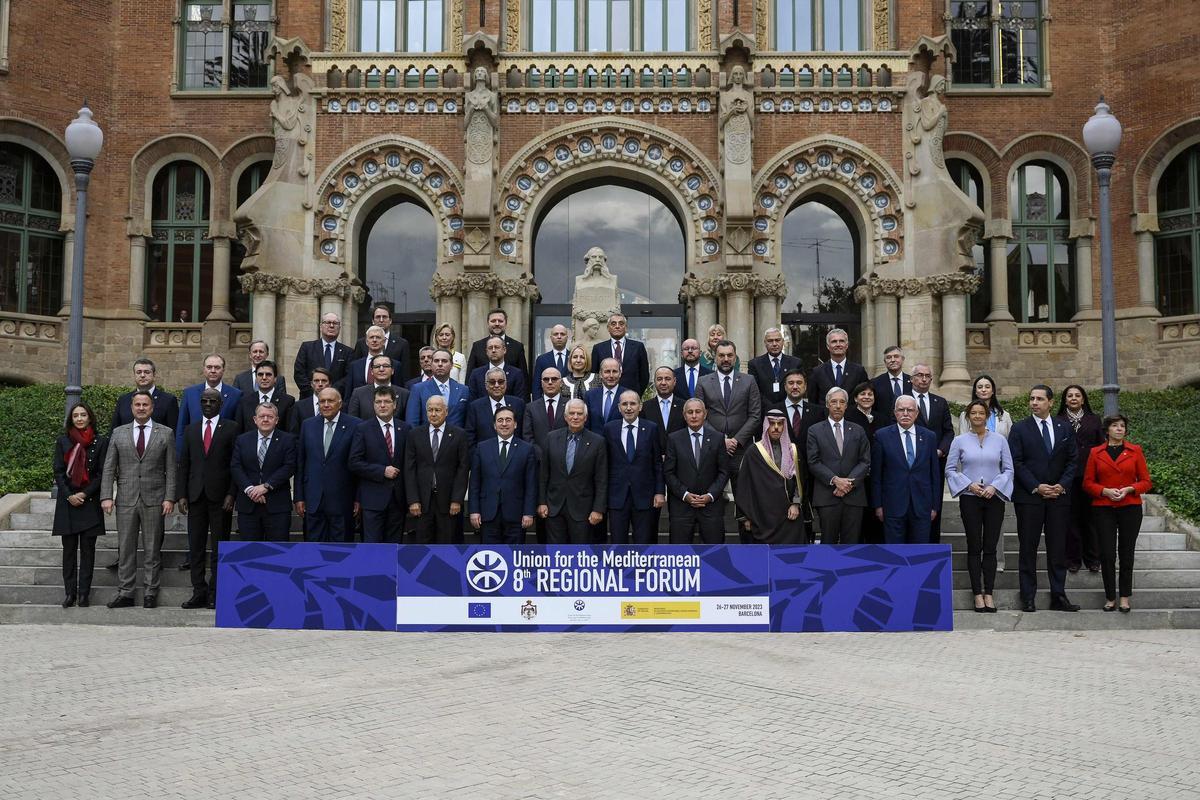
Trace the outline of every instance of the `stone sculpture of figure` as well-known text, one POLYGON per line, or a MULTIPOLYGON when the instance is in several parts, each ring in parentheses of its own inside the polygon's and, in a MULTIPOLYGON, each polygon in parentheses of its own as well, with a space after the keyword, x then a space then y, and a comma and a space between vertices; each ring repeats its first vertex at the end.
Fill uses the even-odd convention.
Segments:
POLYGON ((731 70, 728 85, 721 91, 719 123, 722 165, 726 188, 726 212, 729 219, 749 219, 753 214, 751 165, 753 116, 753 96, 746 84, 746 72, 744 66, 736 65, 731 70))
MULTIPOLYGON (((575 279, 574 293, 572 299, 572 315, 574 322, 573 340, 589 348, 605 336, 599 320, 607 320, 612 313, 620 312, 621 308, 617 278, 607 268, 607 256, 600 247, 591 247, 584 256, 585 266, 583 273, 575 279)), ((593 370, 598 370, 598 365, 593 365, 593 370)))
POLYGON ((309 171, 306 161, 306 145, 311 128, 312 92, 314 85, 310 77, 302 72, 294 72, 290 79, 278 74, 270 81, 274 97, 270 105, 275 139, 275 153, 269 180, 297 183, 303 183, 309 171))
POLYGON ((592 247, 586 253, 584 258, 585 262, 584 278, 598 276, 609 279, 614 278, 607 268, 607 258, 603 249, 599 247, 592 247))
POLYGON ((494 132, 498 124, 498 104, 496 94, 490 87, 489 73, 486 67, 478 67, 473 71, 474 83, 472 89, 465 96, 465 110, 466 152, 468 160, 474 163, 491 165, 494 132))

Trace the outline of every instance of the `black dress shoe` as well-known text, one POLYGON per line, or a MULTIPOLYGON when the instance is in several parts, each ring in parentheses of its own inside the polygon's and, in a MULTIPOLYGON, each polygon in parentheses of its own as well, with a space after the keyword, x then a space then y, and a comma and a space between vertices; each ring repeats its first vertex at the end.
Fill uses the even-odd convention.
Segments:
POLYGON ((190 560, 185 560, 177 569, 182 572, 190 570, 191 566, 190 560))
POLYGON ((204 607, 207 603, 207 599, 205 595, 194 595, 180 605, 182 609, 194 609, 204 607))
POLYGON ((1072 612, 1077 612, 1081 609, 1079 605, 1071 603, 1065 595, 1051 598, 1050 609, 1055 611, 1072 612))
POLYGON ((66 609, 71 607, 75 605, 77 598, 75 594, 68 594, 62 602, 62 608, 66 609))
POLYGON ((997 613, 997 608, 994 606, 985 606, 982 610, 986 613, 997 613))
POLYGON ((1118 609, 1121 613, 1131 613, 1131 606, 1119 606, 1118 609))
POLYGON ((144 597, 143 607, 147 609, 152 609, 157 607, 158 603, 156 594, 149 594, 144 597))
POLYGON ((1033 613, 1037 611, 1036 605, 1033 599, 1023 601, 1022 606, 1022 611, 1028 613, 1033 613))
POLYGON ((91 606, 90 605, 89 595, 86 593, 79 595, 77 605, 82 608, 91 606))
POLYGON ((1090 573, 1099 573, 1101 570, 1101 565, 1098 563, 1087 563, 1087 568, 1090 573))
POLYGON ((1116 606, 1107 603, 1102 606, 1102 612, 1112 612, 1116 611, 1116 606))
POLYGON ((120 608, 133 607, 135 604, 133 597, 129 596, 118 596, 107 603, 107 607, 111 609, 120 608))
POLYGON ((1080 562, 1073 562, 1067 565, 1068 572, 1072 574, 1078 573, 1082 566, 1080 562))
POLYGON ((211 610, 215 610, 216 604, 215 595, 210 595, 206 603, 206 607, 211 610))

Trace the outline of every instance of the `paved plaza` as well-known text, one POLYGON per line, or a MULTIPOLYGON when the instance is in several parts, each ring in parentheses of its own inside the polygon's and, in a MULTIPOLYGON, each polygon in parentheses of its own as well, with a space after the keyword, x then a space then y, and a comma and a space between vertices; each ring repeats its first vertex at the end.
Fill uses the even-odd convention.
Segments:
POLYGON ((1196 743, 1200 733, 1199 631, 776 635, 658 634, 626 635, 423 635, 84 626, 0 626, 0 798, 21 798, 453 798, 982 798, 989 800, 1120 798, 1183 800, 1200 796, 1196 743))

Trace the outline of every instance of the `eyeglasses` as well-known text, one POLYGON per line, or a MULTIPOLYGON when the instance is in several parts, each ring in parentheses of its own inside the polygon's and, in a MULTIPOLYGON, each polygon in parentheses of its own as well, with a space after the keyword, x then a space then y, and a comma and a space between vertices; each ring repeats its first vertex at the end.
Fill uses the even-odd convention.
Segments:
POLYGON ((485 384, 495 386, 503 385, 507 382, 504 380, 488 380, 485 384))
POLYGON ((336 321, 323 321, 322 324, 335 327, 340 326, 340 322, 336 321))
POLYGON ((552 382, 559 381, 562 379, 559 377, 546 376, 541 378, 542 382, 552 382))

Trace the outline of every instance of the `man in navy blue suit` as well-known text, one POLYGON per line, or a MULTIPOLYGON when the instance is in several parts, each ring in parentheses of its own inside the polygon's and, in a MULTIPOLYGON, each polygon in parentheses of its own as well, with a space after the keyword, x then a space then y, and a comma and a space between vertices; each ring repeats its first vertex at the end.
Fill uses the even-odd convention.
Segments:
POLYGON ((657 542, 657 511, 666 503, 661 442, 656 424, 639 417, 642 409, 641 397, 631 390, 626 390, 620 395, 619 406, 621 419, 606 423, 605 435, 608 451, 608 492, 609 530, 612 544, 628 544, 631 524, 634 544, 647 545, 657 542))
POLYGON ((778 327, 770 327, 764 333, 763 339, 766 352, 762 355, 750 360, 747 373, 757 381, 763 407, 782 401, 785 395, 783 376, 792 369, 799 369, 802 365, 799 358, 783 353, 784 341, 782 330, 778 327))
POLYGON ((348 466, 358 482, 358 500, 361 507, 363 542, 402 544, 407 501, 403 476, 405 443, 410 426, 395 416, 397 405, 395 387, 381 386, 374 390, 374 414, 355 427, 350 447, 348 466))
POLYGON ((404 382, 398 370, 399 366, 384 350, 385 335, 384 329, 378 326, 371 326, 367 331, 364 338, 367 349, 366 355, 351 362, 348 367, 347 372, 339 389, 348 403, 349 399, 358 388, 376 383, 373 371, 373 359, 377 356, 384 356, 388 358, 392 368, 393 374, 390 382, 397 386, 403 387, 404 382))
POLYGON ((479 444, 472 455, 469 489, 470 523, 480 532, 482 544, 520 545, 524 538, 524 531, 532 527, 538 495, 538 459, 533 446, 515 435, 516 417, 512 409, 505 406, 495 413, 494 424, 496 438, 479 444))
POLYGON ((621 367, 620 385, 642 394, 649 383, 648 357, 643 342, 627 338, 627 319, 622 313, 616 313, 610 316, 607 325, 611 339, 594 344, 591 354, 591 364, 599 364, 609 358, 614 358, 621 367))
POLYGON ((538 356, 533 366, 532 385, 532 397, 536 399, 543 396, 543 388, 540 383, 543 371, 548 368, 556 368, 560 376, 568 372, 567 362, 569 355, 567 344, 569 337, 569 332, 565 325, 557 324, 551 328, 549 333, 552 349, 538 356))
POLYGON ((239 435, 235 442, 230 469, 235 487, 238 530, 242 540, 261 541, 288 541, 292 509, 290 483, 296 469, 296 450, 294 437, 278 428, 278 411, 272 404, 261 404, 255 414, 256 429, 239 435))
POLYGON ((469 447, 473 448, 478 443, 495 437, 494 419, 495 413, 501 407, 512 407, 517 418, 516 435, 522 437, 522 424, 525 413, 525 401, 507 392, 507 379, 504 369, 494 367, 489 369, 485 376, 486 396, 470 402, 467 412, 466 430, 469 447))
POLYGON ((870 473, 871 493, 877 518, 884 523, 884 537, 887 544, 925 544, 930 542, 930 524, 941 511, 941 479, 935 433, 916 424, 918 412, 916 400, 910 396, 903 396, 895 401, 893 412, 897 423, 878 430, 873 442, 870 473))
POLYGON ((683 401, 696 396, 696 388, 699 384, 699 379, 704 375, 712 373, 714 369, 702 365, 701 360, 702 352, 698 340, 690 338, 683 341, 681 345, 681 357, 684 363, 674 370, 675 378, 675 394, 683 401))
POLYGON ((183 436, 187 426, 203 417, 200 403, 201 395, 206 387, 220 390, 222 397, 221 419, 235 420, 241 396, 241 392, 235 387, 223 383, 225 368, 225 358, 216 353, 205 356, 204 363, 205 381, 188 387, 183 392, 178 422, 175 431, 177 453, 182 452, 183 436))
POLYGON ((863 365, 848 360, 849 336, 845 329, 833 328, 826 333, 826 345, 829 355, 829 360, 815 367, 810 374, 807 381, 810 402, 823 404, 828 391, 835 386, 845 389, 848 393, 861 383, 869 383, 870 379, 863 365))
POLYGON ((353 517, 356 506, 354 480, 348 466, 350 446, 354 430, 362 421, 341 411, 341 395, 335 388, 328 387, 319 394, 320 416, 305 420, 300 429, 297 457, 295 510, 304 518, 305 539, 309 541, 326 542, 353 542, 354 530, 353 517))
POLYGON ((470 400, 468 388, 449 377, 452 365, 452 355, 448 350, 436 349, 432 356, 433 377, 412 387, 404 419, 410 426, 415 427, 427 423, 426 402, 431 395, 439 394, 445 399, 447 406, 447 424, 464 429, 466 422, 466 411, 470 400))
POLYGON ((1051 597, 1050 610, 1076 612, 1080 607, 1070 602, 1065 593, 1066 568, 1065 549, 1066 535, 1070 524, 1071 500, 1069 493, 1076 473, 1077 447, 1072 426, 1061 417, 1051 417, 1052 389, 1039 383, 1029 391, 1029 405, 1032 416, 1013 424, 1008 439, 1013 461, 1015 482, 1013 500, 1017 521, 1019 548, 1019 583, 1023 612, 1035 612, 1037 550, 1044 530, 1046 542, 1046 561, 1051 597))
POLYGON ((911 376, 903 371, 905 357, 902 349, 897 345, 890 345, 883 352, 885 371, 871 380, 875 398, 874 413, 883 415, 890 420, 895 399, 899 396, 912 393, 913 386, 911 376))
POLYGON ((320 326, 320 335, 317 339, 303 342, 298 349, 294 366, 294 377, 298 400, 309 397, 313 392, 310 383, 313 368, 323 367, 329 372, 331 381, 335 387, 340 385, 347 373, 348 364, 353 360, 353 349, 337 340, 342 326, 340 318, 336 313, 329 312, 322 315, 320 326))
MULTIPOLYGON (((152 420, 174 430, 178 428, 179 405, 175 395, 155 385, 156 375, 156 367, 150 359, 142 357, 136 360, 133 365, 135 391, 149 391, 153 400, 152 420)), ((134 391, 119 396, 111 420, 110 431, 121 425, 133 423, 131 401, 134 391)))
POLYGON ((522 369, 506 363, 506 346, 503 337, 495 336, 488 339, 486 345, 487 363, 473 370, 467 378, 467 385, 472 401, 484 397, 487 393, 485 385, 485 376, 490 369, 501 369, 505 373, 508 387, 507 393, 523 399, 528 397, 525 375, 522 369))
POLYGON ((587 429, 603 435, 604 426, 609 422, 619 418, 619 396, 622 390, 620 382, 621 370, 619 362, 612 358, 607 358, 600 362, 599 372, 601 385, 588 390, 586 397, 588 414, 587 429))

